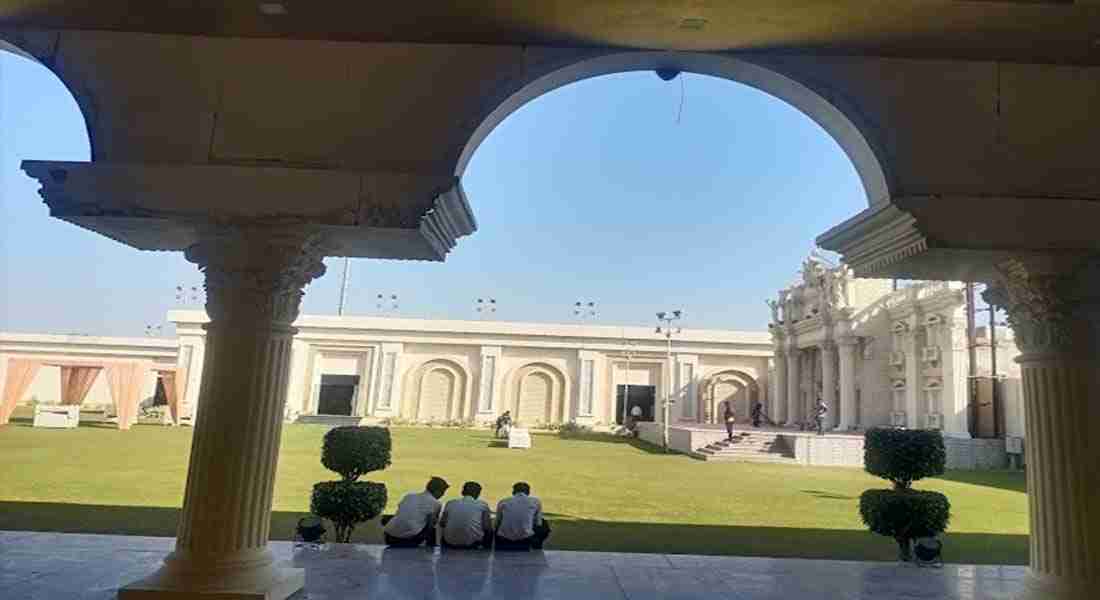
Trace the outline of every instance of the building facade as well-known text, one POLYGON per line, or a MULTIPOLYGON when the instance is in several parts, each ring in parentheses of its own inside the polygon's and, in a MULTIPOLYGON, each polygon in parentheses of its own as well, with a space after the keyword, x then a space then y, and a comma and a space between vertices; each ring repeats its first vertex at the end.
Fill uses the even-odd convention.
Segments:
POLYGON ((889 280, 855 278, 845 265, 831 266, 813 256, 804 262, 798 282, 780 291, 776 299, 768 302, 772 309, 771 330, 775 354, 773 419, 791 426, 809 421, 818 398, 829 407, 827 426, 841 432, 882 425, 937 429, 950 438, 1017 436, 1023 435, 1023 415, 1016 347, 1011 329, 1001 328, 992 342, 989 327, 977 328, 973 354, 976 364, 973 378, 970 372, 971 350, 967 335, 965 285, 957 282, 914 282, 895 290, 889 280), (998 365, 996 374, 990 370, 995 359, 998 365))
MULTIPOLYGON (((714 421, 718 403, 732 400, 746 420, 751 401, 766 401, 772 347, 767 333, 685 329, 669 342, 650 328, 559 324, 304 315, 295 322, 285 406, 288 420, 321 415, 384 419, 396 422, 491 422, 507 410, 518 421, 533 428, 572 422, 596 427, 622 423, 624 409, 640 406, 645 420, 663 420, 663 399, 672 396, 671 421, 696 423, 714 421)), ((205 311, 171 311, 168 316, 178 333, 175 340, 10 334, 0 334, 0 365, 12 359, 38 361, 44 365, 13 402, 57 403, 61 398, 60 378, 50 361, 57 356, 104 357, 130 361, 149 356, 180 375, 180 420, 188 423, 201 408, 199 390, 206 350, 205 311)), ((112 398, 98 379, 84 398, 83 405, 109 408, 112 398)), ((147 405, 155 398, 158 372, 150 369, 142 402, 147 405)))

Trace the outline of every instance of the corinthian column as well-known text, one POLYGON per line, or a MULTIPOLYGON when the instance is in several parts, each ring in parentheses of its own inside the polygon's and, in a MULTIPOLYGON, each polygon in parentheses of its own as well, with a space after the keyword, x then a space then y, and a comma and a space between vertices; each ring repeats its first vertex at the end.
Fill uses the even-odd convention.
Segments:
POLYGON ((836 430, 845 431, 851 430, 856 424, 855 420, 856 366, 856 358, 857 340, 852 337, 845 337, 838 340, 839 356, 840 405, 839 410, 839 422, 836 430))
POLYGON ((834 428, 839 411, 836 401, 836 345, 830 341, 820 344, 822 371, 822 400, 828 408, 826 427, 834 428))
POLYGON ((205 276, 208 315, 206 350, 184 502, 178 526, 176 549, 153 576, 120 589, 120 599, 195 597, 283 599, 303 587, 303 571, 278 566, 267 548, 274 483, 288 379, 291 346, 304 286, 325 272, 316 238, 303 233, 269 228, 236 228, 219 232, 185 251, 188 260, 197 264, 205 276))
POLYGON ((786 425, 796 425, 801 419, 801 412, 799 408, 801 403, 801 387, 800 364, 801 354, 797 347, 791 347, 787 353, 787 378, 788 384, 786 425))
POLYGON ((999 266, 999 279, 985 294, 986 301, 1006 309, 1021 353, 1017 360, 1021 364, 1026 412, 1026 450, 1030 526, 1030 571, 1024 599, 1079 600, 1095 597, 1100 585, 1100 447, 1095 434, 1100 415, 1100 261, 1061 259, 1008 260, 999 266))
POLYGON ((774 355, 774 387, 775 393, 771 403, 770 416, 772 420, 775 424, 781 424, 785 422, 787 418, 787 363, 785 351, 777 348, 774 355))

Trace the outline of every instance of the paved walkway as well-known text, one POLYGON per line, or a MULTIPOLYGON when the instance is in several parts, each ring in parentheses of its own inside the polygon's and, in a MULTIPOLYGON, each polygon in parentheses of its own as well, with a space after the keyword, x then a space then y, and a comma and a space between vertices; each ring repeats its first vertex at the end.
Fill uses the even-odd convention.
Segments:
MULTIPOLYGON (((676 555, 550 551, 530 553, 431 552, 425 549, 386 549, 380 546, 332 545, 324 549, 295 548, 290 542, 275 542, 272 547, 279 557, 306 569, 307 588, 293 598, 319 600, 384 598, 449 599, 639 599, 782 600, 943 599, 964 600, 1009 599, 1020 589, 1025 567, 951 565, 939 570, 885 563, 676 555)), ((111 599, 118 586, 151 573, 173 546, 172 538, 16 532, 0 532, 0 597, 25 600, 53 598, 111 599)))

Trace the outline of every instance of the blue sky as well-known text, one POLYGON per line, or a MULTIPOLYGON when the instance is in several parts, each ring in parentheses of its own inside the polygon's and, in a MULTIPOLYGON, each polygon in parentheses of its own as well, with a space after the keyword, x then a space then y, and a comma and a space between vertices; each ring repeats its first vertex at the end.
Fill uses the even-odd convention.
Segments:
MULTIPOLYGON (((481 230, 462 240, 444 263, 353 260, 347 313, 376 314, 375 294, 397 294, 401 316, 474 319, 476 297, 494 297, 498 304, 497 320, 572 322, 572 304, 580 299, 597 303, 597 322, 608 324, 651 324, 655 310, 683 308, 687 327, 764 329, 769 312, 763 301, 792 280, 815 236, 867 206, 863 190, 849 159, 819 126, 787 104, 746 86, 705 76, 684 75, 684 112, 677 123, 681 82, 663 82, 649 71, 601 77, 576 83, 538 98, 505 120, 481 145, 463 180, 481 230)), ((164 324, 165 312, 176 306, 175 285, 201 285, 200 273, 177 253, 143 253, 50 217, 37 194, 37 184, 18 169, 21 159, 88 160, 88 146, 82 118, 70 94, 45 67, 0 51, 0 330, 140 336, 148 324, 164 324)), ((329 259, 329 273, 308 287, 303 312, 335 314, 343 259, 329 259)))

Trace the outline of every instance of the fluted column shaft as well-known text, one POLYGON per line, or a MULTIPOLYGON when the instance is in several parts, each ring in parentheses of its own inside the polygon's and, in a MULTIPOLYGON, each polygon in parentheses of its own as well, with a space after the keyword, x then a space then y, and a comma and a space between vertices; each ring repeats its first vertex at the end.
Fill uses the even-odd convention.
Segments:
POLYGON ((787 378, 788 382, 787 401, 787 411, 785 423, 792 425, 802 420, 801 413, 799 408, 801 401, 801 390, 800 363, 801 353, 797 348, 791 347, 787 353, 787 378))
POLYGON ((1026 417, 1026 449, 1030 529, 1030 572, 1023 599, 1078 600, 1094 597, 1100 585, 1100 444, 1094 431, 1100 419, 1100 262, 1043 262, 1031 261, 1014 260, 1001 264, 998 284, 985 293, 986 300, 1007 310, 1020 350, 1026 417))
POLYGON ((207 297, 206 349, 183 508, 179 521, 175 551, 166 558, 164 567, 135 591, 124 589, 121 597, 150 597, 149 588, 215 595, 230 590, 262 591, 272 598, 286 596, 301 588, 301 571, 278 569, 267 547, 275 477, 288 380, 293 333, 304 285, 325 272, 321 253, 312 237, 282 230, 237 228, 220 232, 188 250, 186 256, 204 272, 207 297))
POLYGON ((842 430, 849 430, 859 424, 855 422, 856 398, 856 354, 857 344, 855 340, 846 338, 838 341, 840 380, 840 398, 839 421, 837 429, 842 430))
POLYGON ((839 411, 836 401, 836 345, 830 341, 820 345, 822 366, 822 400, 828 409, 826 427, 835 427, 836 421, 839 411))
POLYGON ((787 415, 787 361, 785 352, 776 350, 774 357, 774 373, 775 379, 774 386, 775 394, 772 400, 771 412, 770 416, 773 422, 777 423, 782 423, 786 421, 787 415))

